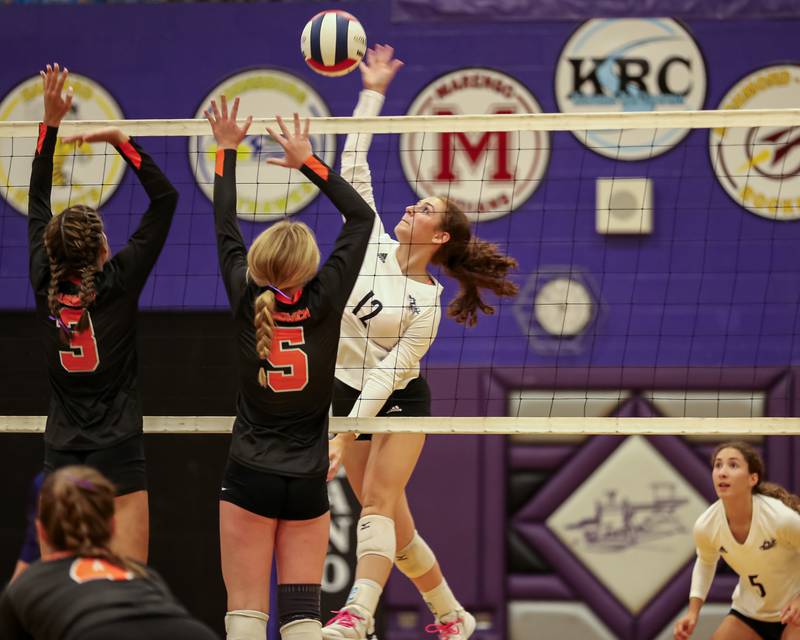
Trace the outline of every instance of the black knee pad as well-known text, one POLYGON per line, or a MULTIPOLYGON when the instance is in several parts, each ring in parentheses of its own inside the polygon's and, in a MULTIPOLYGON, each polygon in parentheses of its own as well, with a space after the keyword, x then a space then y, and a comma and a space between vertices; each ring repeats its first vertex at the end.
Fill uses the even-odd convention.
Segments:
POLYGON ((278 601, 279 623, 281 627, 296 620, 307 619, 321 621, 321 607, 320 600, 322 587, 318 584, 279 584, 277 597, 278 601))

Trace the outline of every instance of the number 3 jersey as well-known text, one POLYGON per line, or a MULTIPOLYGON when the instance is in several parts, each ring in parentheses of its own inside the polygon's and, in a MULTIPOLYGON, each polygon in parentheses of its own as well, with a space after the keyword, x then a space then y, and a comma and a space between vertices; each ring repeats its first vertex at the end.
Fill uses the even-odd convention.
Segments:
MULTIPOLYGON (((110 447, 142 431, 142 410, 137 378, 136 321, 139 296, 166 240, 179 195, 148 154, 131 139, 116 149, 135 173, 149 197, 149 206, 127 244, 111 258, 95 276, 96 297, 89 307, 89 328, 82 331, 73 330, 66 345, 62 341, 56 319, 51 316, 47 298, 50 281, 50 266, 44 243, 45 228, 52 217, 50 202, 58 129, 41 124, 31 175, 28 224, 30 259, 30 278, 36 301, 37 321, 41 329, 51 391, 45 437, 48 446, 57 450, 90 450, 110 447)), ((74 329, 80 318, 79 279, 60 283, 58 295, 62 304, 59 321, 74 329)), ((71 145, 59 150, 59 154, 73 154, 71 145)))
MULTIPOLYGON (((434 278, 425 283, 408 278, 402 271, 396 257, 399 243, 386 233, 376 209, 367 157, 371 139, 370 134, 349 134, 346 140, 341 162, 342 176, 347 179, 375 212, 369 246, 343 316, 336 368, 336 378, 351 387, 362 391, 350 414, 359 417, 374 417, 394 390, 405 388, 411 380, 419 376, 419 362, 435 339, 441 315, 440 298, 442 287, 434 278)), ((363 90, 353 116, 377 116, 385 99, 380 93, 363 90)))
POLYGON ((324 475, 328 468, 328 423, 341 318, 345 303, 357 276, 367 245, 374 215, 369 206, 350 185, 315 156, 310 157, 301 169, 302 173, 326 194, 346 219, 330 255, 316 275, 292 299, 276 294, 273 338, 268 361, 262 360, 256 351, 255 300, 265 289, 252 281, 247 272, 247 250, 241 235, 236 214, 236 151, 221 149, 218 153, 214 192, 215 223, 220 266, 237 329, 239 377, 239 390, 230 457, 247 467, 288 476, 309 477, 324 475), (263 367, 266 373, 266 389, 258 383, 258 371, 263 367))
POLYGON ((746 541, 741 544, 735 540, 730 530, 722 501, 715 502, 699 517, 694 526, 694 537, 697 550, 697 559, 693 571, 690 596, 705 600, 714 577, 717 563, 720 557, 739 575, 739 582, 733 593, 732 607, 746 616, 768 622, 780 621, 781 611, 789 601, 800 594, 800 515, 777 499, 756 494, 753 497, 752 521, 746 541))

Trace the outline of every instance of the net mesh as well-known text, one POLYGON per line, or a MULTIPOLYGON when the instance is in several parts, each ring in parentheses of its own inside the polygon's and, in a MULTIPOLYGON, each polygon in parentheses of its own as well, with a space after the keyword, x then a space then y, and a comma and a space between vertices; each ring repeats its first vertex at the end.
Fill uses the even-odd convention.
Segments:
MULTIPOLYGON (((376 203, 388 232, 408 204, 431 195, 446 195, 464 207, 478 236, 493 243, 520 263, 512 278, 521 288, 516 298, 486 298, 497 310, 470 329, 445 318, 422 366, 434 392, 434 413, 441 421, 425 423, 442 432, 509 432, 593 429, 591 419, 603 433, 616 433, 623 418, 689 418, 690 430, 701 433, 721 428, 798 432, 795 420, 774 422, 776 417, 796 415, 797 393, 790 380, 798 359, 800 264, 795 257, 800 232, 800 158, 797 110, 730 112, 374 118, 318 118, 311 125, 315 151, 333 166, 343 143, 334 133, 374 134, 369 157, 376 203), (467 424, 457 416, 510 417, 521 421, 467 424), (553 419, 572 420, 571 427, 559 427, 553 419)), ((227 298, 218 275, 212 217, 213 139, 201 121, 123 122, 136 135, 182 194, 169 240, 140 300, 143 310, 226 310, 227 298)), ((298 173, 267 167, 264 160, 280 151, 266 136, 254 134, 240 148, 238 177, 240 224, 248 244, 269 222, 291 214, 314 228, 324 256, 329 251, 341 225, 339 213, 298 173)), ((79 202, 101 207, 112 250, 124 244, 147 204, 146 195, 113 150, 103 145, 58 145, 54 177, 53 210, 79 202)), ((32 309, 33 298, 27 278, 26 196, 34 143, 32 123, 0 123, 0 244, 2 307, 6 312, 32 309)), ((459 287, 447 274, 434 272, 444 286, 443 307, 459 287)), ((93 125, 65 122, 62 134, 93 125)), ((678 424, 660 423, 664 429, 683 432, 678 424)), ((263 132, 264 118, 251 129, 263 132)))

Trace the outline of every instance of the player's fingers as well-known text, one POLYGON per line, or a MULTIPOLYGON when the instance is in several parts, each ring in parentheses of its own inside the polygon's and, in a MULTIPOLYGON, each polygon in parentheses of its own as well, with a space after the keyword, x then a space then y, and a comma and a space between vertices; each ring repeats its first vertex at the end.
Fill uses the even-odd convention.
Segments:
POLYGON ((220 98, 221 104, 222 114, 222 118, 226 120, 228 119, 228 114, 227 99, 225 94, 222 94, 220 98))
POLYGON ((234 101, 233 106, 231 112, 231 119, 236 122, 238 112, 239 102, 239 97, 236 97, 234 101))
POLYGON ((286 168, 291 168, 289 164, 287 163, 285 159, 281 158, 269 158, 265 161, 269 164, 286 168))
POLYGON ((268 126, 266 129, 269 135, 280 145, 285 148, 286 144, 286 140, 284 139, 282 135, 278 134, 272 129, 268 126))
POLYGON ((219 120, 221 117, 220 113, 215 100, 211 99, 211 109, 214 116, 215 120, 219 120))
POLYGON ((65 102, 65 112, 68 112, 71 108, 73 101, 74 96, 74 92, 73 87, 69 86, 67 90, 65 102))
POLYGON ((248 117, 242 129, 242 132, 243 136, 246 136, 249 129, 251 125, 253 120, 252 116, 248 116, 248 117))
POLYGON ((280 128, 282 133, 287 139, 290 138, 289 131, 282 117, 276 114, 276 121, 280 128))
POLYGON ((299 113, 295 112, 293 115, 294 128, 295 136, 297 137, 301 136, 302 129, 301 124, 299 113))
POLYGON ((310 118, 306 117, 304 125, 303 136, 308 139, 310 127, 310 118))

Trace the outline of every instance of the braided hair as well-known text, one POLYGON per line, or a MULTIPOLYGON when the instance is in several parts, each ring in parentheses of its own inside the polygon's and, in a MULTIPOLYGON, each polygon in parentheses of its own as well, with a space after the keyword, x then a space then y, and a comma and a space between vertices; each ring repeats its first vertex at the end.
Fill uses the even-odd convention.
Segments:
POLYGON ((85 466, 74 465, 61 468, 47 476, 42 486, 39 501, 39 519, 50 546, 59 551, 65 551, 84 558, 99 558, 139 576, 147 575, 143 567, 120 557, 111 551, 110 546, 113 531, 112 522, 115 510, 115 489, 111 482, 95 469, 85 466))
POLYGON ((460 290, 448 306, 448 315, 458 322, 471 327, 477 323, 479 310, 488 316, 494 314, 494 307, 484 302, 479 289, 488 289, 501 297, 511 297, 517 294, 519 286, 507 279, 508 272, 517 266, 517 260, 501 253, 496 245, 472 236, 469 220, 459 206, 446 197, 439 197, 445 206, 440 229, 449 233, 450 239, 440 247, 431 260, 433 264, 441 265, 445 272, 459 282, 460 290))
MULTIPOLYGON (((309 227, 301 222, 282 220, 269 227, 257 237, 251 246, 247 256, 249 274, 257 284, 267 288, 255 299, 255 312, 254 323, 256 331, 256 350, 260 359, 266 361, 269 356, 274 330, 275 291, 292 289, 303 285, 315 276, 320 262, 320 253, 313 233, 309 227)), ((267 376, 264 366, 260 366, 258 374, 259 385, 267 388, 267 376)))
MULTIPOLYGON (((82 312, 77 327, 79 332, 88 328, 89 319, 88 308, 96 299, 95 275, 100 269, 98 262, 104 247, 103 224, 96 209, 83 205, 75 205, 65 210, 59 215, 51 218, 45 230, 44 241, 50 265, 50 281, 48 291, 48 307, 52 316, 58 321, 62 305, 58 298, 59 284, 65 280, 76 277, 80 279, 79 302, 82 312)), ((68 342, 70 330, 59 321, 62 341, 68 342)))

